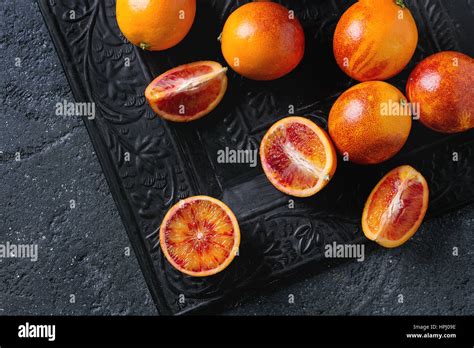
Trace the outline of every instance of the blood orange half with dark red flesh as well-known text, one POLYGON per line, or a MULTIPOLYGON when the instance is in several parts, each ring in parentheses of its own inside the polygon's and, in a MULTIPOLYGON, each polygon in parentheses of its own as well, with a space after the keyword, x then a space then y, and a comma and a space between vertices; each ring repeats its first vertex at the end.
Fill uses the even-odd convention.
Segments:
POLYGON ((260 146, 260 155, 262 166, 267 177, 274 186, 283 193, 298 197, 308 197, 314 195, 327 185, 336 170, 337 160, 334 147, 326 132, 312 121, 302 117, 287 117, 274 124, 265 135, 260 146))
POLYGON ((396 247, 403 244, 415 234, 422 222, 428 207, 429 192, 428 185, 424 177, 420 173, 410 166, 404 165, 394 169, 384 176, 372 191, 365 205, 362 218, 362 225, 364 233, 368 239, 372 240, 385 247, 390 248, 396 247))
POLYGON ((226 74, 227 68, 222 67, 219 63, 211 61, 200 61, 176 67, 159 76, 149 84, 145 92, 146 99, 154 111, 156 113, 163 118, 175 122, 187 122, 201 118, 211 112, 220 103, 227 89, 227 79, 226 74))
POLYGON ((160 246, 167 260, 178 270, 191 276, 200 277, 213 275, 225 269, 234 258, 237 253, 240 242, 240 230, 236 217, 227 205, 216 199, 206 196, 194 196, 181 201, 172 207, 165 216, 160 228, 160 246))

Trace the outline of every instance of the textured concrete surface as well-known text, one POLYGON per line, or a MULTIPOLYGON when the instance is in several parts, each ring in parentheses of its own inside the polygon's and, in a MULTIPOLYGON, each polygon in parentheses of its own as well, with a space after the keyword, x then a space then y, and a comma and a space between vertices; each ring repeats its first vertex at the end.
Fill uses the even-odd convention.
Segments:
MULTIPOLYGON (((0 10, 2 26, 0 39, 2 66, 1 72, 0 159, 0 243, 39 244, 39 258, 37 262, 21 259, 0 259, 0 315, 25 314, 137 314, 152 315, 156 312, 133 252, 127 257, 126 250, 130 245, 85 129, 80 119, 55 115, 55 104, 64 100, 73 101, 66 79, 36 4, 29 0, 21 0, 0 10), (15 160, 16 152, 20 152, 20 161, 15 160)), ((232 315, 287 314, 474 314, 473 248, 474 205, 424 224, 412 241, 402 248, 394 250, 375 249, 362 263, 347 262, 317 274, 309 273, 283 285, 263 291, 236 307, 224 312, 232 315), (453 256, 453 247, 459 248, 459 256, 453 256)))

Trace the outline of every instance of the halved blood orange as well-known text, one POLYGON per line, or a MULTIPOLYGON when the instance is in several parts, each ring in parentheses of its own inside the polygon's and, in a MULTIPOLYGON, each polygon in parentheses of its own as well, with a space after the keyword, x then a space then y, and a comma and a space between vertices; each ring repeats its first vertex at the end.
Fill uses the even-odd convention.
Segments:
POLYGON ((198 119, 208 114, 220 103, 227 89, 227 78, 226 74, 227 68, 223 67, 219 63, 211 61, 201 61, 179 66, 168 71, 159 76, 150 83, 145 92, 146 99, 154 111, 156 113, 163 118, 171 121, 180 122, 187 122, 198 119))
POLYGON ((410 166, 404 165, 394 169, 384 176, 372 191, 366 202, 362 217, 362 226, 365 236, 383 246, 389 248, 400 246, 413 236, 418 229, 425 215, 428 205, 429 191, 427 183, 425 179, 420 173, 410 166))
POLYGON ((308 197, 314 195, 327 185, 335 172, 337 164, 337 159, 334 147, 327 133, 317 125, 306 118, 294 116, 285 118, 275 123, 264 136, 260 148, 260 156, 263 169, 267 177, 274 186, 283 193, 298 197, 308 197))
POLYGON ((224 270, 234 258, 237 253, 240 242, 240 230, 236 217, 227 205, 216 199, 206 196, 194 196, 179 202, 170 209, 165 216, 160 228, 160 246, 167 260, 177 269, 186 274, 197 277, 209 276, 224 270))

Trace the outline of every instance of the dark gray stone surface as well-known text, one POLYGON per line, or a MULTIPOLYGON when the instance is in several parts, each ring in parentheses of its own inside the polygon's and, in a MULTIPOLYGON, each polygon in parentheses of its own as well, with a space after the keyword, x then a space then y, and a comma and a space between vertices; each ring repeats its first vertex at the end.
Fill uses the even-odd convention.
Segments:
MULTIPOLYGON (((2 6, 0 21, 3 25, 0 39, 2 63, 0 74, 1 87, 0 170, 0 243, 39 244, 39 258, 37 262, 21 259, 0 259, 0 315, 29 314, 82 314, 98 315, 133 314, 154 315, 156 311, 133 252, 127 256, 128 239, 82 121, 77 118, 55 115, 55 104, 64 100, 73 101, 67 82, 39 11, 33 0, 12 1, 12 6, 2 6), (16 152, 20 152, 21 161, 14 160, 16 152), (75 208, 70 208, 71 200, 75 201, 75 208), (75 295, 75 302, 71 304, 71 295, 75 295)), ((458 211, 425 223, 413 239, 401 248, 393 250, 373 249, 362 263, 349 261, 315 274, 311 272, 277 287, 263 290, 237 307, 223 312, 231 315, 297 314, 474 314, 473 248, 474 204, 458 211), (453 247, 459 248, 459 256, 453 256, 453 247)))

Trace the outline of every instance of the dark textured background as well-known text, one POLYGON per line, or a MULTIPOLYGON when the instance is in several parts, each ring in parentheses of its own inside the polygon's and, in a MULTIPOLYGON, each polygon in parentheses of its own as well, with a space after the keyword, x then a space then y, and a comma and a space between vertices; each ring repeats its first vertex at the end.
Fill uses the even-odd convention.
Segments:
MULTIPOLYGON (((23 259, 0 259, 0 314, 156 314, 155 309, 134 255, 125 256, 125 248, 130 245, 84 126, 79 118, 54 115, 55 104, 64 100, 73 101, 66 79, 36 4, 31 0, 20 0, 7 7, 4 1, 0 12, 2 27, 0 35, 2 66, 0 73, 1 91, 0 168, 0 243, 38 243, 39 259, 36 263, 23 259), (16 162, 13 155, 21 151, 22 161, 16 162), (76 209, 69 209, 70 199, 76 200, 76 209), (76 296, 76 304, 69 303, 71 293, 76 296), (16 61, 21 63, 20 67, 15 66, 16 61)), ((474 314, 473 248, 474 204, 451 214, 425 223, 413 239, 400 249, 386 250, 374 247, 363 263, 348 261, 321 272, 311 272, 274 289, 268 288, 238 306, 223 313, 232 314, 474 314), (452 256, 453 247, 459 247, 459 256, 452 256), (294 295, 294 304, 288 303, 289 294, 294 295), (403 294, 404 302, 398 303, 398 294, 403 294)))

